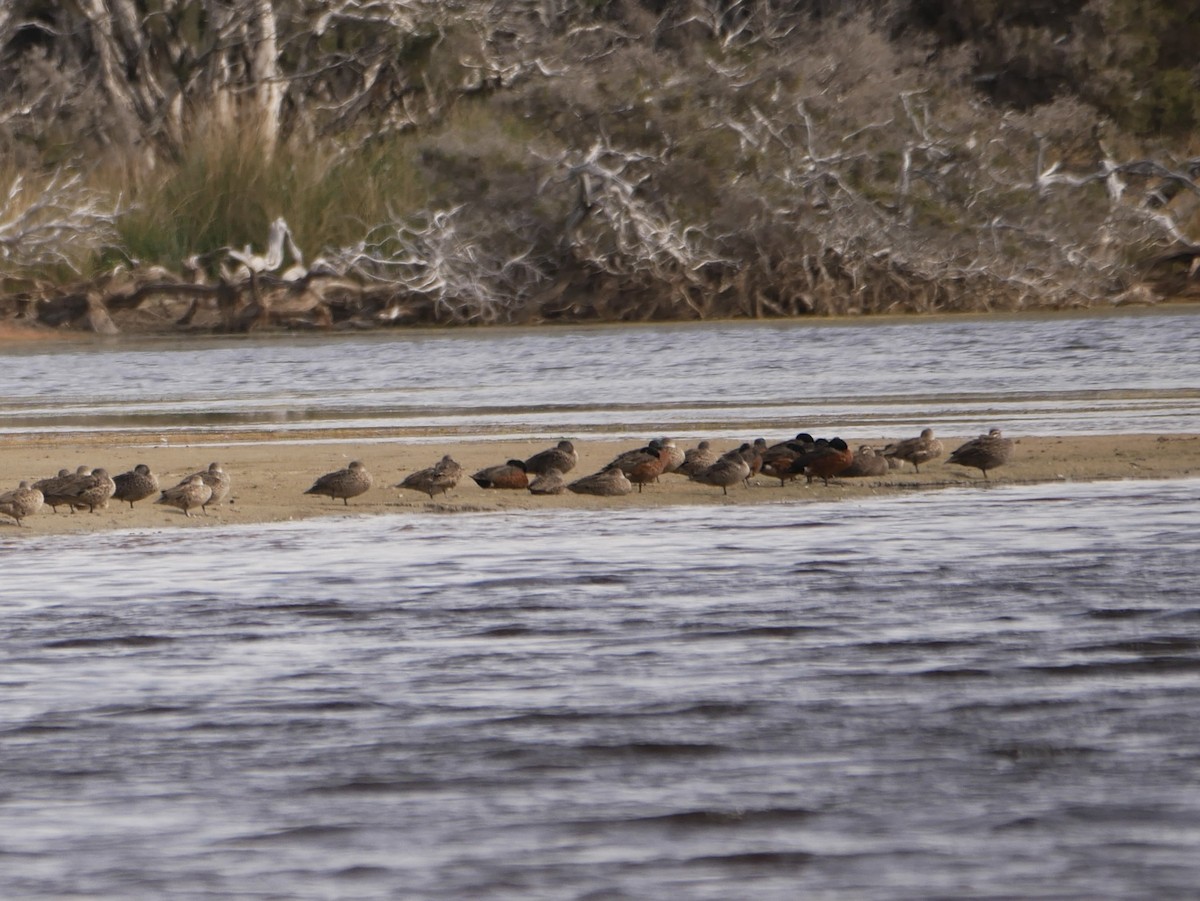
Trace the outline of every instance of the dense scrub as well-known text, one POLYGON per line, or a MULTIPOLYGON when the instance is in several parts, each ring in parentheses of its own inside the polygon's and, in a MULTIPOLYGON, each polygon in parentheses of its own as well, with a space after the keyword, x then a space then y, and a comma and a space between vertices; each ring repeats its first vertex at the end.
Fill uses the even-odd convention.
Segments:
POLYGON ((1152 300, 1187 289, 1196 248, 1199 159, 1189 141, 1200 110, 1193 49, 1200 27, 1166 2, 1111 0, 1054 4, 899 0, 890 4, 739 0, 457 0, 16 0, 0 9, 0 314, 93 328, 310 326, 722 317, 1008 309, 1152 300))

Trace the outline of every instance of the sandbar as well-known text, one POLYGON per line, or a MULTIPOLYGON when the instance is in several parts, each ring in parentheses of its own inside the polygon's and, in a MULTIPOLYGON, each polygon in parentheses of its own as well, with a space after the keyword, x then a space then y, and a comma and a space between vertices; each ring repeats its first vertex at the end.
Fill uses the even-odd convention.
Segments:
MULTIPOLYGON (((878 478, 834 479, 829 486, 800 479, 781 486, 779 480, 760 474, 751 486, 723 490, 669 474, 629 496, 604 498, 573 494, 535 496, 526 491, 481 489, 466 476, 451 493, 434 497, 395 487, 408 473, 431 465, 448 452, 470 473, 511 458, 525 458, 557 441, 467 440, 445 444, 345 440, 291 433, 283 440, 274 440, 267 433, 247 442, 245 435, 209 433, 187 443, 151 444, 142 436, 79 432, 68 436, 13 435, 0 437, 0 492, 80 465, 105 468, 114 475, 145 462, 167 487, 216 460, 232 478, 231 496, 204 515, 188 515, 147 498, 132 506, 115 500, 95 513, 41 510, 21 526, 0 514, 0 540, 123 529, 190 529, 232 524, 279 523, 313 518, 415 513, 509 512, 558 509, 599 510, 678 505, 725 506, 770 503, 799 504, 958 488, 1058 482, 1200 477, 1200 434, 1017 437, 1013 460, 984 479, 980 471, 947 464, 944 457, 923 465, 919 474, 909 465, 878 478), (303 494, 319 475, 345 467, 352 460, 361 460, 375 478, 373 488, 348 502, 303 494)), ((581 460, 567 481, 600 470, 620 452, 638 447, 638 442, 573 438, 581 460)), ((908 434, 850 442, 881 447, 908 434)), ((710 441, 718 451, 738 446, 739 441, 715 436, 710 441)), ((973 436, 939 436, 948 451, 973 436)), ((765 436, 770 443, 792 436, 765 436)))

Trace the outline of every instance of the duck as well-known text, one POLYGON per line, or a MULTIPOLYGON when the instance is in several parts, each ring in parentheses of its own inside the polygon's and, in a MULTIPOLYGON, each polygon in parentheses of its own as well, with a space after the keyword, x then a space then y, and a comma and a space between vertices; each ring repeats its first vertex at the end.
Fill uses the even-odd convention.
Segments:
POLYGON ((80 465, 73 473, 68 469, 60 469, 57 475, 39 480, 33 483, 32 487, 43 492, 44 501, 56 514, 58 506, 67 506, 73 513, 75 509, 70 493, 76 481, 90 476, 92 469, 86 465, 80 465))
POLYGON ((351 462, 347 468, 321 475, 305 493, 343 500, 344 506, 348 506, 348 499, 362 495, 372 487, 373 478, 362 462, 356 460, 351 462))
POLYGON ((44 503, 44 497, 42 491, 31 486, 28 481, 20 481, 18 488, 0 494, 0 512, 14 519, 18 526, 22 526, 25 518, 33 515, 41 509, 44 503))
POLYGON ((872 477, 885 475, 890 471, 889 460, 878 453, 872 446, 862 445, 855 451, 851 465, 839 474, 842 478, 851 477, 872 477))
POLYGON ((672 459, 674 443, 669 445, 662 443, 671 439, 651 439, 646 446, 623 452, 613 459, 605 468, 618 467, 633 484, 637 484, 640 492, 643 485, 650 482, 658 481, 658 477, 663 473, 668 460, 672 459))
POLYGON ((113 477, 115 487, 113 498, 128 502, 131 510, 136 502, 152 496, 159 492, 159 481, 146 464, 137 464, 132 470, 113 477))
POLYGON ((942 456, 944 448, 941 441, 934 437, 934 432, 932 428, 924 428, 918 437, 905 439, 888 445, 882 451, 883 457, 911 462, 918 474, 920 464, 928 462, 942 456))
POLYGON ((523 460, 510 459, 506 463, 482 469, 471 476, 472 480, 480 487, 486 489, 505 489, 522 490, 528 488, 529 481, 523 460))
POLYGON ((692 476, 693 480, 703 484, 722 487, 723 495, 727 495, 729 486, 744 482, 750 477, 750 467, 744 458, 740 448, 728 452, 723 455, 712 465, 697 475, 692 476))
POLYGON ((713 465, 718 460, 719 456, 712 448, 709 440, 701 440, 695 448, 688 449, 684 453, 684 462, 673 471, 689 478, 713 465))
POLYGON ((760 437, 756 439, 751 443, 744 444, 738 449, 750 470, 750 474, 745 481, 749 488, 749 478, 757 475, 761 470, 763 465, 765 452, 768 448, 766 440, 760 437))
POLYGON ((618 454, 607 466, 615 466, 619 468, 628 476, 632 468, 649 460, 661 460, 663 446, 659 438, 650 440, 647 445, 618 454))
POLYGON ((658 440, 660 448, 660 457, 663 463, 663 474, 676 472, 686 459, 686 453, 672 438, 663 437, 658 440))
POLYGON ((431 499, 438 493, 446 494, 458 484, 463 474, 462 466, 448 454, 442 457, 440 461, 432 466, 412 473, 394 487, 420 491, 428 494, 431 499))
POLYGON ((537 475, 529 484, 528 489, 531 495, 555 495, 563 493, 567 487, 563 474, 556 470, 551 470, 545 473, 537 475))
POLYGON ((955 449, 947 459, 947 463, 980 469, 984 478, 988 478, 988 470, 996 468, 1008 462, 1012 454, 1014 443, 1012 439, 1003 437, 1000 428, 991 428, 989 432, 967 442, 955 449))
MULTIPOLYGON (((57 513, 57 506, 68 504, 68 500, 60 495, 61 488, 65 486, 73 474, 69 469, 64 468, 59 470, 57 475, 35 481, 31 487, 42 492, 45 504, 51 507, 53 512, 57 513)), ((90 472, 85 466, 81 468, 90 472)))
POLYGON ((794 478, 800 473, 790 473, 790 466, 797 456, 810 452, 815 447, 816 441, 810 433, 800 432, 792 439, 771 445, 762 452, 762 461, 760 471, 769 476, 780 479, 780 488, 789 480, 794 478))
POLYGON ((161 491, 160 496, 154 503, 172 506, 182 510, 185 516, 190 517, 192 508, 200 507, 206 515, 205 505, 210 501, 212 494, 212 488, 204 482, 199 473, 190 476, 177 485, 161 491))
POLYGON ((610 465, 600 471, 572 482, 567 487, 572 493, 600 496, 620 496, 632 493, 634 486, 619 466, 610 465))
POLYGON ((568 440, 560 440, 555 447, 538 452, 524 461, 526 474, 543 475, 553 472, 564 474, 574 469, 578 462, 578 454, 572 442, 568 440))
POLYGON ((62 491, 72 505, 72 509, 87 507, 89 512, 94 513, 97 507, 106 508, 115 491, 115 484, 105 468, 96 468, 88 476, 78 476, 62 491))
POLYGON ((814 477, 819 477, 827 487, 830 478, 840 474, 853 463, 854 455, 844 440, 835 436, 824 445, 818 445, 810 452, 796 458, 790 468, 791 472, 798 475, 802 472, 806 475, 806 482, 811 483, 814 477))
POLYGON ((199 476, 204 483, 211 489, 211 497, 203 504, 203 512, 207 514, 207 505, 212 504, 217 504, 227 496, 231 488, 231 479, 219 462, 212 462, 207 469, 193 473, 185 477, 176 487, 189 481, 194 476, 199 476))
POLYGON ((641 493, 645 484, 657 481, 659 477, 664 473, 668 452, 664 446, 658 455, 651 455, 647 454, 644 458, 635 460, 621 468, 630 482, 637 486, 637 491, 641 493))

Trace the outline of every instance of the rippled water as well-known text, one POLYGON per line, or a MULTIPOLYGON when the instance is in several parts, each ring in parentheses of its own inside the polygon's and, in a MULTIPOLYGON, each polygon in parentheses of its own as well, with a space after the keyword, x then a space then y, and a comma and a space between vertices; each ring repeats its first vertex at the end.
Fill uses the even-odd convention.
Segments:
POLYGON ((680 437, 707 437, 718 429, 740 439, 782 429, 877 437, 932 425, 945 434, 975 434, 987 423, 1002 421, 1013 434, 1200 432, 1200 315, 1199 311, 1011 319, 958 319, 816 325, 800 322, 433 332, 341 337, 149 342, 30 349, 0 348, 0 432, 106 428, 164 433, 213 429, 390 429, 413 440, 443 441, 446 436, 495 435, 514 437, 608 434, 642 437, 667 430, 680 437))
POLYGON ((35 538, 1 548, 0 896, 7 898, 373 898, 474 899, 1116 898, 1193 896, 1200 874, 1200 601, 1195 590, 1200 544, 1200 480, 961 489, 861 502, 724 508, 347 518, 284 525, 35 538))
MULTIPOLYGON (((837 504, 331 519, 293 524, 44 537, 0 535, 0 897, 519 899, 1069 898, 1190 897, 1199 879, 1200 785, 1196 780, 1200 698, 1200 480, 967 489, 837 504)), ((1200 315, 1158 312, 1139 315, 827 325, 764 323, 139 343, 0 349, 0 433, 109 429, 153 435, 209 430, 349 430, 359 440, 438 440, 448 436, 749 435, 835 430, 846 436, 900 434, 931 423, 947 434, 971 434, 1000 421, 1010 434, 1200 431, 1200 315)))

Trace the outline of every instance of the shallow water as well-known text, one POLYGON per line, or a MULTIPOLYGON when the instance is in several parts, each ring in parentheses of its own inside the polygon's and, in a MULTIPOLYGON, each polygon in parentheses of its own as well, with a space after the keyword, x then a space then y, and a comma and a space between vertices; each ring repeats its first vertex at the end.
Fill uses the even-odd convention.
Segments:
MULTIPOLYGON (((347 518, 278 525, 0 539, 0 898, 559 898, 1184 898, 1198 884, 1200 603, 1196 598, 1200 480, 975 488, 837 504, 347 518)), ((349 430, 357 440, 440 440, 445 436, 750 436, 837 431, 848 437, 908 434, 930 423, 946 434, 972 434, 999 423, 1011 434, 1200 431, 1200 315, 1156 314, 840 325, 759 323, 110 344, 0 349, 0 432, 132 431, 154 441, 203 430, 349 430)))
POLYGON ((690 898, 1185 898, 1195 892, 1200 821, 1200 601, 1195 590, 1200 540, 1200 480, 962 489, 850 503, 588 512, 386 516, 280 525, 36 538, 1 546, 0 896, 8 898, 690 898))
POLYGON ((1014 319, 956 319, 816 325, 800 322, 429 332, 311 338, 179 340, 0 350, 0 433, 106 428, 144 432, 153 440, 204 430, 385 429, 410 441, 482 436, 514 438, 573 435, 710 437, 752 438, 764 433, 807 431, 857 437, 904 434, 931 424, 942 434, 974 434, 999 421, 1012 434, 1200 432, 1200 311, 1014 319))

